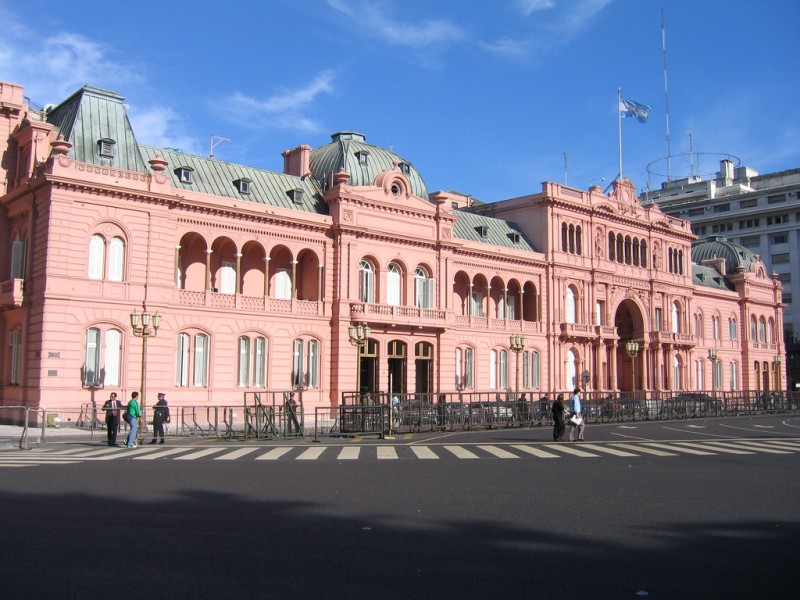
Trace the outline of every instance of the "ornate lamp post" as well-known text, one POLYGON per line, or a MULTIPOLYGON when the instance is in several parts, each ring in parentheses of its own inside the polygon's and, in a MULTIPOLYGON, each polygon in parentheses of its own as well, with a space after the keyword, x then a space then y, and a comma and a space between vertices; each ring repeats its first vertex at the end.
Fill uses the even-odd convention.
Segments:
POLYGON ((348 326, 349 342, 357 348, 357 359, 356 382, 357 395, 360 404, 361 396, 361 392, 360 388, 361 382, 361 358, 363 350, 367 343, 371 333, 370 327, 364 324, 348 326))
POLYGON ((146 431, 146 419, 145 414, 146 404, 146 377, 147 355, 147 342, 150 337, 156 337, 160 324, 161 316, 156 312, 153 316, 145 310, 140 316, 135 310, 130 315, 130 320, 134 336, 142 338, 142 353, 141 376, 140 390, 141 400, 141 411, 144 424, 143 431, 146 431))
POLYGON ((716 394, 717 381, 716 372, 716 362, 718 355, 718 351, 716 347, 713 347, 708 349, 708 357, 711 362, 712 386, 712 394, 715 398, 716 394))
POLYGON ((631 359, 631 391, 634 392, 636 391, 635 373, 635 359, 639 352, 639 343, 633 340, 629 340, 626 344, 626 349, 627 353, 631 359))
POLYGON ((777 354, 774 361, 775 367, 775 382, 774 387, 776 392, 781 390, 781 374, 782 356, 779 354, 777 354))
POLYGON ((526 345, 526 339, 523 335, 515 334, 510 336, 510 349, 515 353, 516 357, 515 395, 515 397, 519 399, 520 373, 520 368, 519 361, 521 352, 523 351, 526 345))

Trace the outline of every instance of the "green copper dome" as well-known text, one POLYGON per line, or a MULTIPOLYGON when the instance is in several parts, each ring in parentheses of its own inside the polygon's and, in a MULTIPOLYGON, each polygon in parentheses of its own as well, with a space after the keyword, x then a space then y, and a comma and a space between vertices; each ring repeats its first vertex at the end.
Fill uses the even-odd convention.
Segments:
POLYGON ((372 186, 377 175, 383 171, 399 168, 410 181, 412 193, 421 198, 428 200, 428 191, 425 183, 420 175, 410 162, 386 149, 368 144, 363 134, 351 131, 342 131, 331 135, 332 143, 313 149, 310 155, 310 167, 313 177, 324 191, 332 186, 332 176, 342 169, 351 176, 348 185, 357 186, 372 186))
POLYGON ((723 257, 726 261, 726 275, 736 274, 741 266, 748 273, 752 264, 758 261, 757 255, 747 248, 733 243, 723 236, 712 236, 705 239, 695 241, 692 246, 692 261, 699 265, 705 260, 723 257))

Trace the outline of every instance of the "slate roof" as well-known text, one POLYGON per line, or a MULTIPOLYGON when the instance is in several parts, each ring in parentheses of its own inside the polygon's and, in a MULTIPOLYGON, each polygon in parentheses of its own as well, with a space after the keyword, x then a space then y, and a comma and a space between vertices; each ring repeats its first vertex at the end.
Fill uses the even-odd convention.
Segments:
POLYGON ((729 291, 733 291, 735 289, 733 285, 715 269, 711 267, 696 264, 692 264, 692 277, 693 285, 700 287, 710 288, 729 291))
POLYGON ((536 249, 515 223, 459 210, 456 210, 457 218, 454 224, 454 237, 474 242, 490 244, 528 251, 536 252, 536 249))
POLYGON ((323 200, 319 186, 311 179, 254 168, 172 150, 143 145, 140 147, 146 162, 160 154, 169 164, 166 171, 172 178, 172 186, 176 189, 184 189, 212 195, 307 212, 322 214, 328 214, 328 204, 323 200), (191 183, 182 182, 176 172, 181 168, 191 168, 191 183), (235 182, 243 178, 250 180, 249 193, 240 192, 235 182), (299 203, 295 202, 293 192, 297 189, 303 190, 302 199, 299 203))
POLYGON ((85 86, 47 113, 47 121, 57 127, 60 134, 73 145, 68 154, 73 159, 82 162, 115 167, 124 170, 143 172, 148 170, 140 152, 123 103, 123 97, 113 92, 89 86, 85 86), (113 158, 107 158, 100 155, 99 140, 114 140, 113 158))

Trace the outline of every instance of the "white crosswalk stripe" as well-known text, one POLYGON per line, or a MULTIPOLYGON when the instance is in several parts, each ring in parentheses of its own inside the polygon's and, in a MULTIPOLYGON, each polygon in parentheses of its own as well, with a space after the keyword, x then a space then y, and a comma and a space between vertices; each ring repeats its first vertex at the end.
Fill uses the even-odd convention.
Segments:
POLYGON ((132 449, 84 445, 78 448, 42 447, 31 450, 0 452, 0 467, 15 468, 45 464, 72 464, 97 461, 120 460, 167 460, 194 461, 203 459, 232 461, 237 460, 267 461, 288 460, 316 461, 321 460, 400 460, 412 458, 418 460, 439 460, 444 458, 464 460, 488 459, 615 458, 655 457, 740 455, 745 457, 758 454, 791 455, 800 453, 800 440, 794 439, 736 439, 645 441, 575 443, 483 444, 392 444, 369 446, 350 445, 280 446, 269 448, 261 446, 238 448, 219 446, 199 448, 195 446, 151 446, 132 449))

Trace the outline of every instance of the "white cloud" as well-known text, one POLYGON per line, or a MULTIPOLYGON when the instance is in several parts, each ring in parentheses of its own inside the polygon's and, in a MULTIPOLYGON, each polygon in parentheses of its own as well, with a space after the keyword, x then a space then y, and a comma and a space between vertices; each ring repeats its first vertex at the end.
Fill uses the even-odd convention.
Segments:
POLYGON ((207 150, 200 147, 196 139, 182 132, 181 127, 182 120, 179 114, 170 108, 158 106, 151 106, 140 108, 132 105, 127 111, 134 132, 138 141, 144 144, 164 148, 175 148, 191 154, 202 154, 207 150))
POLYGON ((415 55, 426 67, 438 67, 438 55, 453 45, 462 42, 466 37, 465 32, 455 24, 445 19, 426 19, 419 21, 402 21, 393 14, 393 4, 382 0, 354 2, 343 0, 325 0, 329 6, 347 18, 347 24, 357 28, 364 36, 380 40, 387 44, 408 48, 415 51, 415 55))
POLYGON ((517 6, 520 12, 524 16, 528 16, 534 12, 551 9, 555 6, 553 0, 517 0, 517 6))
POLYGON ((298 89, 286 90, 265 99, 258 99, 235 91, 223 101, 230 111, 230 117, 242 126, 253 128, 280 128, 312 133, 322 130, 321 124, 305 113, 320 95, 332 93, 335 74, 331 71, 324 71, 319 74, 307 85, 298 89))
POLYGON ((525 61, 530 55, 533 44, 530 40, 515 40, 505 38, 492 42, 479 42, 481 48, 488 52, 499 55, 505 58, 518 61, 525 61))
POLYGON ((26 94, 40 103, 59 102, 87 83, 112 89, 116 87, 124 88, 144 81, 138 70, 134 65, 112 59, 113 52, 108 48, 83 36, 68 32, 62 32, 42 37, 40 31, 27 28, 7 13, 3 14, 9 27, 4 26, 4 35, 0 40, 0 71, 5 79, 25 84, 26 94))

